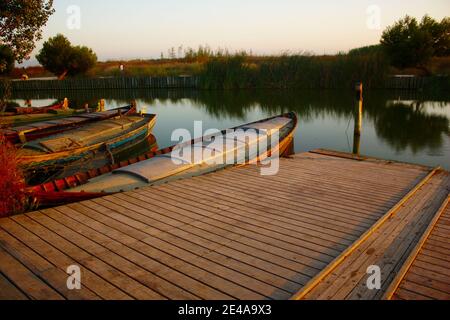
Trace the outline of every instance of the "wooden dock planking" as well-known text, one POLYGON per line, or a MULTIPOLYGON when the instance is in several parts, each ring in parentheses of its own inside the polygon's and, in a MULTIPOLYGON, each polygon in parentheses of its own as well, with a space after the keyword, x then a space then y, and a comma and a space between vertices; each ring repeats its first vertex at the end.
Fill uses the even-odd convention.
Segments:
POLYGON ((423 242, 418 244, 417 251, 411 258, 410 264, 405 266, 404 274, 400 274, 399 284, 395 283, 394 290, 387 298, 407 300, 429 300, 433 299, 444 300, 450 300, 450 240, 449 231, 447 227, 447 220, 450 219, 450 196, 443 206, 442 211, 436 217, 436 221, 430 226, 429 234, 424 237, 423 242))
MULTIPOLYGON (((0 253, 7 263, 0 263, 0 288, 7 290, 0 297, 6 299, 288 299, 300 290, 371 227, 425 177, 431 169, 426 167, 352 156, 344 153, 317 150, 280 160, 280 172, 274 176, 260 176, 258 166, 247 166, 224 170, 202 176, 106 197, 0 220, 0 253), (80 265, 82 272, 82 291, 69 291, 65 286, 67 277, 66 268, 71 264, 80 265)), ((446 278, 438 262, 447 261, 443 258, 450 248, 445 246, 450 220, 443 218, 442 226, 436 227, 436 236, 423 249, 437 248, 424 254, 410 270, 426 270, 434 290, 441 290, 446 278)), ((431 184, 425 186, 430 195, 443 193, 443 185, 431 184)), ((401 251, 404 258, 409 247, 385 252, 390 258, 401 251)), ((395 229, 385 239, 377 240, 382 244, 395 240, 395 229)), ((423 215, 422 223, 417 224, 416 229, 423 229, 428 219, 423 215)), ((410 286, 404 290, 412 297, 425 293, 407 291, 410 286)), ((352 290, 357 290, 359 284, 354 282, 352 290)), ((396 263, 393 272, 402 266, 396 263)), ((408 240, 412 241, 419 236, 415 235, 408 240)))
POLYGON ((422 234, 441 204, 447 197, 450 184, 449 176, 447 172, 438 171, 422 187, 418 189, 406 203, 395 212, 393 216, 384 222, 371 234, 360 243, 349 255, 344 257, 327 273, 316 281, 309 284, 297 295, 304 299, 379 299, 402 264, 405 260, 408 253, 422 234), (366 281, 368 276, 366 272, 370 265, 379 266, 382 272, 382 285, 381 290, 371 290, 367 288, 366 281))
POLYGON ((13 256, 32 272, 69 299, 86 299, 95 300, 100 298, 88 288, 83 288, 83 290, 68 290, 66 285, 67 277, 67 273, 52 264, 19 241, 4 231, 0 229, 0 241, 4 244, 4 248, 8 251, 11 256, 13 256))
MULTIPOLYGON (((65 272, 68 266, 75 264, 75 260, 73 260, 68 256, 23 227, 19 224, 10 219, 4 219, 2 222, 2 228, 6 231, 13 235, 19 240, 41 256, 46 258, 51 263, 58 267, 65 272)), ((122 300, 131 298, 108 282, 104 280, 94 273, 80 265, 81 271, 86 282, 81 289, 90 288, 100 297, 104 299, 118 299, 122 300)))
MULTIPOLYGON (((24 266, 21 262, 16 259, 5 250, 0 247, 0 272, 3 278, 5 277, 17 287, 21 289, 21 291, 26 293, 26 296, 32 299, 43 299, 62 300, 64 298, 48 284, 30 270, 24 266)), ((17 295, 17 291, 13 293, 17 295)))
MULTIPOLYGON (((255 277, 255 279, 261 278, 262 281, 272 281, 277 285, 282 286, 297 287, 299 284, 286 282, 286 280, 273 274, 267 275, 261 267, 265 266, 263 260, 258 261, 261 269, 247 267, 245 270, 239 262, 232 258, 236 256, 231 254, 225 255, 219 247, 223 245, 221 244, 212 242, 195 235, 195 234, 184 232, 179 229, 173 229, 169 230, 165 233, 158 232, 157 228, 142 226, 143 233, 132 229, 130 234, 136 234, 137 239, 151 235, 157 238, 164 241, 175 243, 179 246, 199 255, 205 256, 214 255, 214 259, 209 259, 213 261, 219 262, 223 265, 231 266, 234 268, 244 269, 241 273, 248 273, 255 277), (148 233, 147 236, 144 232, 148 233)), ((240 261, 246 262, 253 260, 246 255, 238 255, 240 261)), ((274 265, 270 265, 266 268, 273 271, 274 265)), ((125 210, 118 207, 115 207, 116 210, 125 210)), ((143 221, 148 221, 145 217, 140 220, 143 221)), ((128 232, 127 228, 124 232, 128 232)))
POLYGON ((0 273, 0 300, 28 300, 28 297, 11 282, 0 273))

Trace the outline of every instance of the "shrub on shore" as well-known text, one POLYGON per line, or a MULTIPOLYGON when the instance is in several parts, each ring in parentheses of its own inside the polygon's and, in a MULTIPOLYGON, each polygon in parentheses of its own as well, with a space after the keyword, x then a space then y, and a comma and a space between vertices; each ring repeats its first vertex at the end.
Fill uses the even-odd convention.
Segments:
POLYGON ((24 193, 25 183, 21 171, 17 168, 16 151, 13 145, 8 142, 3 134, 0 133, 0 212, 0 217, 4 217, 10 215, 21 212, 24 208, 26 198, 24 193))

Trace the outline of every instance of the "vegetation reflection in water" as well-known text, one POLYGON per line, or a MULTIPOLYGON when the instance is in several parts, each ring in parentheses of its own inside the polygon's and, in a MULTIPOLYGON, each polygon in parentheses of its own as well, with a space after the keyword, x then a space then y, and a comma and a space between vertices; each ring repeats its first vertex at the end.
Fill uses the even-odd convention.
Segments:
MULTIPOLYGON (((193 120, 203 120, 203 130, 211 128, 223 129, 289 111, 295 111, 299 117, 299 125, 295 140, 295 151, 300 152, 318 148, 325 148, 349 152, 353 151, 353 128, 358 105, 352 91, 332 90, 299 90, 295 91, 283 90, 245 90, 233 91, 155 90, 108 90, 104 91, 81 91, 65 93, 45 92, 37 92, 21 93, 13 98, 21 105, 25 99, 31 99, 34 106, 43 105, 55 99, 69 98, 72 106, 82 106, 87 102, 93 106, 101 99, 106 99, 106 105, 111 108, 121 106, 135 99, 139 107, 146 107, 146 112, 158 114, 158 119, 154 131, 159 148, 172 145, 171 136, 173 129, 184 128, 193 131, 193 120)), ((450 170, 450 97, 448 93, 437 93, 382 91, 365 92, 363 106, 363 125, 360 146, 360 154, 433 166, 438 164, 450 170)))

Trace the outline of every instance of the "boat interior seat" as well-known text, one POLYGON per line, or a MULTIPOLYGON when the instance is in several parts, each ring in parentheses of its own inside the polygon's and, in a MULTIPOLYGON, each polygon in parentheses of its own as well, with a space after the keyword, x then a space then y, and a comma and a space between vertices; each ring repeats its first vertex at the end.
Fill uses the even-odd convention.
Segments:
POLYGON ((173 159, 182 159, 191 163, 195 164, 199 164, 205 162, 212 162, 216 159, 223 157, 223 150, 222 146, 219 146, 212 143, 208 144, 208 142, 205 141, 190 145, 178 146, 174 147, 171 153, 167 155, 161 155, 164 156, 169 156, 173 159))
MULTIPOLYGON (((142 120, 142 117, 133 117, 134 119, 125 120, 121 121, 116 121, 120 119, 106 120, 101 123, 95 123, 91 125, 88 125, 82 128, 77 129, 76 140, 83 144, 85 141, 92 140, 98 137, 103 138, 107 135, 113 136, 114 134, 123 133, 123 131, 129 130, 134 124, 142 120)), ((93 143, 95 141, 90 141, 93 143)))
POLYGON ((194 163, 190 163, 187 161, 181 158, 172 159, 171 154, 167 155, 159 155, 147 160, 136 163, 123 168, 120 168, 112 171, 112 174, 126 174, 130 175, 135 176, 143 180, 147 183, 151 183, 161 179, 172 175, 187 169, 195 165, 194 163))
POLYGON ((50 140, 40 142, 40 145, 47 149, 42 151, 59 152, 75 148, 80 147, 80 144, 76 141, 68 137, 61 137, 61 138, 50 140))

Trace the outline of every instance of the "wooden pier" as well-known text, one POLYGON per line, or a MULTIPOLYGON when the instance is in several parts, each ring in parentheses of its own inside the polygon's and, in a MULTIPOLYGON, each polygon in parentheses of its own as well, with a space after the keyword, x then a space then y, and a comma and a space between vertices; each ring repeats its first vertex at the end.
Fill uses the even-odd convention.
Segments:
POLYGON ((279 174, 272 176, 262 176, 258 167, 254 165, 228 169, 202 176, 74 204, 6 218, 0 220, 0 299, 389 299, 448 299, 450 292, 449 253, 450 248, 448 195, 450 190, 450 176, 448 172, 421 166, 360 157, 331 151, 318 150, 281 159, 279 174), (73 264, 81 268, 81 290, 68 290, 67 285, 67 268, 73 264), (367 267, 377 265, 381 271, 381 290, 371 290, 365 285, 368 278, 367 267))

